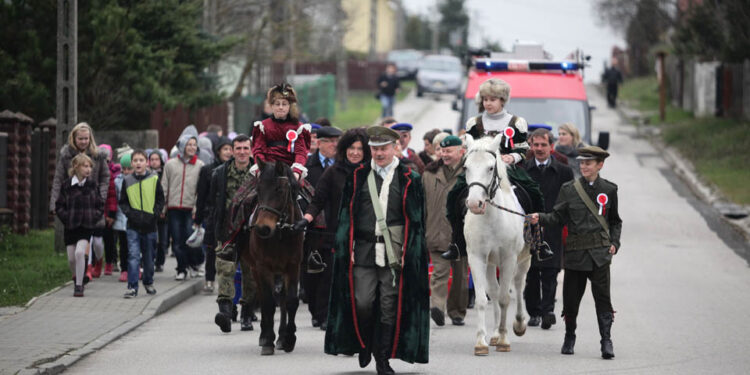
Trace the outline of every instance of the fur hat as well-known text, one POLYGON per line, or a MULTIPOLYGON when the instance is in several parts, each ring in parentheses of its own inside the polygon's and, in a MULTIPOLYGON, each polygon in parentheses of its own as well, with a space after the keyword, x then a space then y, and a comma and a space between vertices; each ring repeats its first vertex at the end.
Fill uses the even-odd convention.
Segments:
POLYGON ((479 109, 479 112, 484 112, 484 108, 482 98, 486 96, 501 98, 505 99, 506 106, 510 99, 510 85, 506 82, 497 78, 492 78, 483 82, 479 87, 479 89, 475 97, 475 101, 479 109))
POLYGON ((294 121, 298 121, 299 117, 299 109, 297 103, 297 97, 296 92, 290 84, 286 83, 282 83, 274 86, 269 89, 267 93, 266 98, 267 102, 272 105, 275 99, 285 99, 289 101, 290 106, 289 115, 290 119, 294 121))

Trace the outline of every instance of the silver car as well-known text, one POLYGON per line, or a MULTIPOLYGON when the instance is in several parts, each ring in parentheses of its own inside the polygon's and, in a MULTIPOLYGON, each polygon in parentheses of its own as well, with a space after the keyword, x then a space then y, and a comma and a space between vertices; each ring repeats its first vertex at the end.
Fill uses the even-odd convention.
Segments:
POLYGON ((460 95, 461 85, 464 76, 462 63, 457 57, 446 55, 428 55, 422 61, 416 77, 417 87, 417 96, 421 97, 425 92, 436 93, 444 93, 460 95))

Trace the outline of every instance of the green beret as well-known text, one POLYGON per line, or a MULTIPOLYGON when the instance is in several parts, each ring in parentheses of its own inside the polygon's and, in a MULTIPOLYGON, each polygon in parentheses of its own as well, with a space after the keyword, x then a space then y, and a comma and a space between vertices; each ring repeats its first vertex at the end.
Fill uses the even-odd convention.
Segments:
POLYGON ((609 153, 603 149, 597 146, 588 146, 577 149, 578 155, 576 159, 583 160, 589 160, 594 159, 604 161, 609 155, 609 153))
POLYGON ((379 126, 372 126, 367 129, 367 134, 369 138, 368 145, 373 146, 381 146, 398 141, 400 138, 400 134, 394 130, 387 127, 377 125, 379 126))
POLYGON ((440 142, 440 147, 442 147, 461 146, 462 142, 460 138, 454 135, 450 135, 446 137, 440 142))

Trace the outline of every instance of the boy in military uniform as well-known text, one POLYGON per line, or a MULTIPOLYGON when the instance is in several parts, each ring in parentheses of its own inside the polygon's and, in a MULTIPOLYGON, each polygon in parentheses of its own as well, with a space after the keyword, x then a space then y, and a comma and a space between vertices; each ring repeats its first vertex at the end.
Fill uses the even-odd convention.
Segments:
POLYGON ((568 225, 568 235, 564 254, 563 311, 566 327, 564 343, 561 350, 562 354, 574 354, 576 320, 581 299, 585 291, 587 279, 591 281, 591 288, 594 299, 601 338, 601 352, 604 359, 614 358, 613 346, 610 335, 611 326, 614 318, 610 295, 610 264, 613 256, 619 250, 622 224, 618 211, 617 185, 600 177, 599 172, 609 154, 595 145, 578 149, 582 177, 563 184, 552 212, 530 214, 531 223, 539 222, 543 225, 568 225))

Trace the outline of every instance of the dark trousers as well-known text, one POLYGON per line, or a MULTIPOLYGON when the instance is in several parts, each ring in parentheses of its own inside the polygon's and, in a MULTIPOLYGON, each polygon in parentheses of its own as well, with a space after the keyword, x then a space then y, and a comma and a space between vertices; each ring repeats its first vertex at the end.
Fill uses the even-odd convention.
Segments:
POLYGON ((618 85, 616 84, 608 84, 607 87, 607 100, 609 107, 614 108, 616 107, 616 101, 618 93, 618 85))
POLYGON ((591 281, 591 289, 595 304, 597 314, 608 312, 613 312, 610 295, 610 269, 608 264, 607 266, 597 267, 590 271, 585 271, 565 270, 563 289, 563 315, 567 318, 574 319, 577 317, 581 300, 585 291, 587 280, 591 281))
POLYGON ((105 256, 105 262, 108 264, 114 264, 117 260, 117 251, 115 235, 115 231, 111 228, 108 227, 103 230, 103 237, 105 256))
POLYGON ((555 296, 557 285, 557 276, 560 270, 557 268, 550 268, 536 267, 532 266, 529 270, 526 277, 526 284, 524 292, 524 298, 527 311, 530 316, 543 316, 547 314, 554 313, 555 296))
POLYGON ((128 247, 128 243, 126 231, 114 231, 117 233, 119 248, 120 271, 128 271, 128 258, 129 254, 128 247))
POLYGON ((399 274, 396 274, 395 280, 390 268, 388 267, 370 266, 359 266, 355 265, 353 268, 353 273, 356 310, 358 321, 364 324, 370 324, 370 327, 375 327, 375 322, 373 321, 375 309, 375 303, 379 303, 380 318, 380 322, 385 325, 395 325, 398 293, 397 287, 399 274))
POLYGON ((180 273, 186 272, 187 267, 197 268, 203 261, 203 252, 201 248, 192 248, 186 245, 186 242, 193 230, 192 212, 188 210, 182 210, 174 209, 168 211, 167 217, 168 221, 170 234, 173 241, 172 245, 173 251, 177 259, 177 272, 180 273))
POLYGON ((326 265, 325 269, 321 272, 317 273, 309 273, 305 272, 302 279, 308 300, 308 308, 313 318, 320 322, 327 321, 329 295, 332 279, 332 268, 333 264, 332 257, 332 249, 320 249, 319 252, 323 261, 326 265))
POLYGON ((166 220, 158 219, 157 222, 157 243, 155 249, 155 266, 163 266, 165 262, 165 259, 168 247, 168 228, 166 220))
POLYGON ((215 281, 216 271, 216 254, 215 249, 216 245, 215 244, 211 245, 204 245, 203 247, 205 254, 205 281, 215 281))

